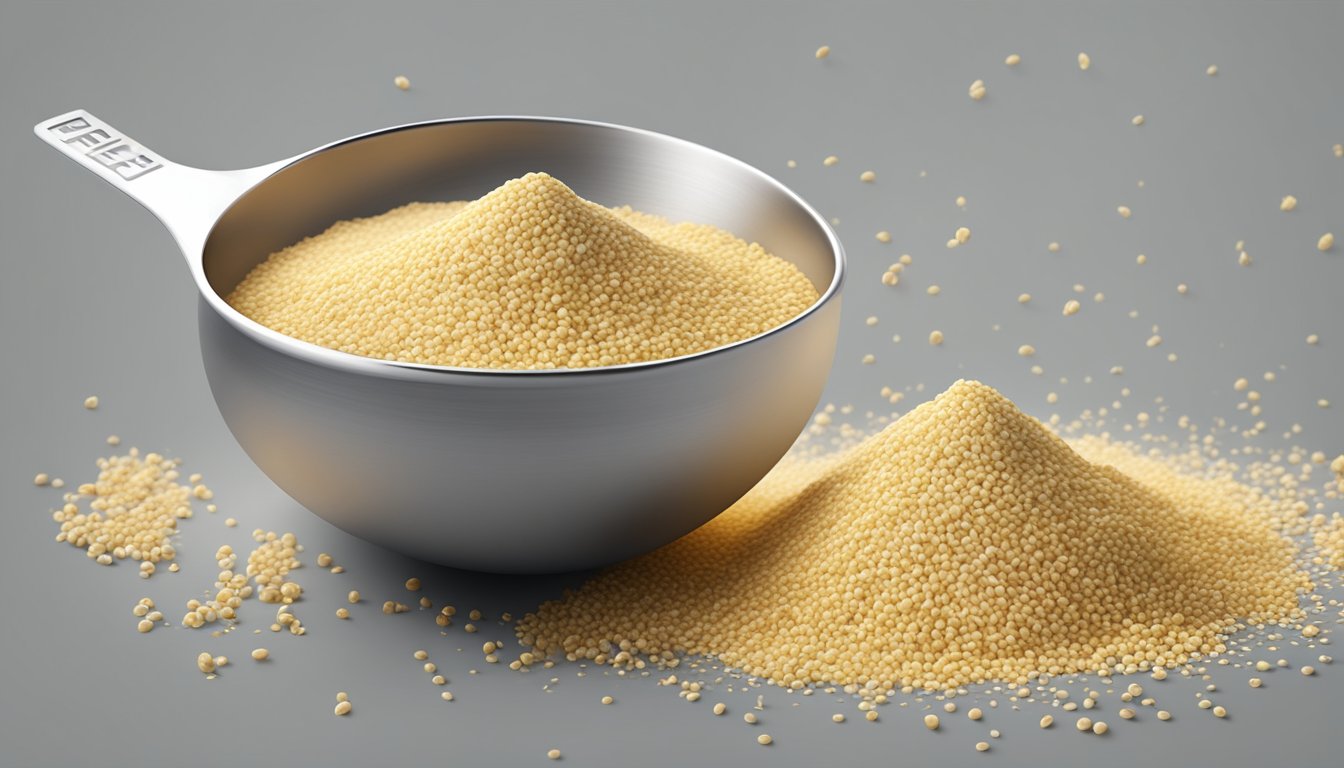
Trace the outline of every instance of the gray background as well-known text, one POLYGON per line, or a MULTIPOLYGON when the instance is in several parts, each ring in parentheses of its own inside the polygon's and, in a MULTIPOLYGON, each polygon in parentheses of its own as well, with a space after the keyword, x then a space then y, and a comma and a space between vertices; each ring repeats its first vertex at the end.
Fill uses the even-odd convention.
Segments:
MULTIPOLYGON (((1312 679, 1280 671, 1261 692, 1247 689, 1244 671, 1215 671, 1228 722, 1194 709, 1194 684, 1174 679, 1156 690, 1176 721, 1122 724, 1105 696, 1106 740, 1035 729, 1042 708, 997 709, 978 727, 957 715, 936 735, 918 723, 928 700, 888 706, 876 725, 856 720, 853 705, 768 691, 762 725, 752 730, 739 717, 756 694, 715 692, 693 705, 650 683, 567 667, 521 675, 480 663, 479 642, 512 634, 495 621, 484 634, 441 636, 426 614, 383 617, 377 607, 414 574, 437 602, 520 613, 578 578, 489 579, 418 564, 352 539, 296 506, 250 464, 217 417, 197 358, 193 286, 169 237, 141 208, 31 137, 33 123, 71 108, 85 107, 169 158, 208 168, 255 166, 355 132, 426 118, 506 112, 571 116, 634 124, 706 143, 778 175, 838 222, 852 261, 844 327, 828 401, 882 414, 881 386, 936 392, 961 375, 985 379, 1041 418, 1121 401, 1116 426, 1165 398, 1169 434, 1176 414, 1249 426, 1230 383, 1244 374, 1265 394, 1266 449, 1297 421, 1302 445, 1335 453, 1344 448, 1343 245, 1324 255, 1313 244, 1328 229, 1344 239, 1344 164, 1329 148, 1344 139, 1340 4, 871 4, 381 3, 6 3, 0 6, 0 333, 5 362, 0 430, 4 556, 0 558, 0 764, 17 765, 323 764, 541 764, 552 745, 577 765, 813 764, 843 756, 892 764, 1052 765, 1338 763, 1342 690, 1335 667, 1312 679), (103 571, 52 538, 55 492, 31 486, 37 471, 85 482, 109 432, 136 446, 182 457, 215 488, 220 511, 183 524, 181 571, 142 582, 126 564, 103 571), (297 531, 310 556, 331 551, 349 572, 303 571, 305 638, 250 634, 270 614, 250 603, 238 632, 224 638, 170 627, 138 636, 130 606, 151 594, 172 620, 214 579, 210 554, 224 542, 245 553, 253 527, 297 531), (445 704, 409 654, 429 648, 459 700, 445 704), (201 649, 232 656, 236 664, 209 683, 192 666, 201 649), (878 284, 884 267, 906 251, 916 260, 896 290, 878 284), (367 596, 341 626, 332 613, 350 587, 367 596), (1080 315, 1059 316, 1075 282, 1087 286, 1080 315), (950 252, 942 244, 963 223, 974 230, 971 244, 950 252), (1005 731, 988 756, 971 749, 990 726, 1005 731), (332 717, 335 691, 351 692, 355 715, 332 717), (275 657, 263 669, 245 658, 260 643, 275 657), (1235 241, 1245 240, 1255 266, 1237 267, 1235 241), (988 98, 972 103, 967 85, 985 78, 988 98), (1144 347, 1154 323, 1166 341, 1157 350, 1144 347), (1300 198, 1295 213, 1277 211, 1282 194, 1300 198), (938 350, 924 342, 934 327, 948 336, 938 350), (105 404, 92 414, 79 405, 92 392, 105 404), (729 702, 731 717, 709 715, 714 700, 729 702), (1038 347, 1034 362, 1015 355, 1022 342, 1038 347), (762 730, 777 738, 768 751, 753 741, 762 730), (390 81, 404 72, 414 87, 402 93, 390 81), (1084 49, 1094 62, 1085 74, 1074 59, 1084 49), (1024 57, 1014 71, 1001 63, 1013 51, 1024 57), (834 50, 824 63, 812 58, 821 43, 834 50)), ((1277 651, 1296 665, 1319 651, 1277 651)))

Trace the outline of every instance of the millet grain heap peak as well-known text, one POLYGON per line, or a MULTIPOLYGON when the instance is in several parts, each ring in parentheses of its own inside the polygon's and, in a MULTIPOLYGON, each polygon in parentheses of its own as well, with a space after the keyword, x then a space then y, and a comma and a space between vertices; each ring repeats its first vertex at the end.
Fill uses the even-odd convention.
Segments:
POLYGON ((510 181, 472 203, 414 203, 375 217, 339 222, 323 233, 274 254, 254 269, 227 298, 232 307, 263 325, 303 341, 362 356, 424 364, 493 369, 587 368, 660 360, 700 352, 746 339, 781 325, 806 310, 819 296, 811 282, 793 265, 714 226, 674 222, 627 208, 608 208, 586 201, 548 174, 534 173, 510 181))

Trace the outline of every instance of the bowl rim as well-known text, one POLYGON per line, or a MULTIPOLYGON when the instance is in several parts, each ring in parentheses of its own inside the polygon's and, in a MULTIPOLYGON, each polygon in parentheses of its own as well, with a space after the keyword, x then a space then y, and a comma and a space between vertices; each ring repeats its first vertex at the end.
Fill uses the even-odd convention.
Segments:
POLYGON ((214 312, 247 336, 284 355, 350 373, 403 379, 430 380, 448 375, 504 379, 589 376, 638 372, 685 364, 723 354, 779 334, 799 324, 839 296, 846 274, 846 258, 840 239, 822 215, 794 191, 774 177, 740 159, 692 141, 646 129, 600 121, 562 117, 511 115, 486 115, 417 121, 357 134, 312 149, 280 163, 236 199, 214 221, 192 263, 202 297, 214 312), (830 284, 809 307, 788 320, 761 333, 720 346, 685 355, 649 361, 580 368, 516 369, 445 366, 369 357, 325 347, 281 333, 263 325, 233 308, 213 287, 204 274, 204 254, 219 222, 254 190, 281 173, 322 152, 383 135, 441 125, 482 122, 524 122, 574 125, 635 134, 679 145, 708 154, 762 180, 784 196, 811 218, 826 238, 835 265, 830 284))

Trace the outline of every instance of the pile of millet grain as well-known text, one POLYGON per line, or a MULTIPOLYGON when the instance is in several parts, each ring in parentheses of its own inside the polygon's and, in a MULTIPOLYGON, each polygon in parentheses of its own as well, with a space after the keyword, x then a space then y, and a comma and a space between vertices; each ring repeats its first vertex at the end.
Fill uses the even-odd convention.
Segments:
POLYGON ((252 271, 227 298, 235 309, 265 326, 303 341, 362 356, 424 364, 493 369, 588 368, 666 359, 699 352, 749 338, 789 321, 819 298, 812 283, 793 265, 716 227, 667 220, 625 208, 608 208, 586 201, 548 174, 533 173, 510 181, 472 203, 414 203, 371 218, 346 221, 271 256, 252 271))
MULTIPOLYGON (((944 689, 989 680, 1023 683, 1039 675, 1126 672, 1184 664, 1194 657, 1224 652, 1224 635, 1241 623, 1275 622, 1299 615, 1298 595, 1312 586, 1296 562, 1297 548, 1277 531, 1273 503, 1242 486, 1175 472, 1148 471, 1136 478, 1088 459, 987 385, 963 381, 837 457, 785 462, 732 509, 670 546, 604 572, 564 599, 544 604, 517 624, 518 639, 534 653, 626 666, 642 657, 665 660, 682 654, 713 655, 726 665, 789 688, 825 683, 944 689)), ((1091 452, 1111 461, 1120 455, 1097 443, 1091 452)))

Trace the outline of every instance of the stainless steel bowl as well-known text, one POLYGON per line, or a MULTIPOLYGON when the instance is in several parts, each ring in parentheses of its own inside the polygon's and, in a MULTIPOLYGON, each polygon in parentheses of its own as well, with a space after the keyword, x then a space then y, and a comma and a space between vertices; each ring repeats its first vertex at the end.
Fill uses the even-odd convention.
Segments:
POLYGON ((553 118, 481 117, 416 123, 354 136, 275 163, 239 171, 207 171, 170 163, 82 110, 45 120, 34 128, 38 136, 141 202, 173 233, 201 292, 198 317, 203 362, 218 408, 242 448, 273 481, 309 510, 355 535, 429 561, 481 571, 520 573, 559 572, 608 564, 666 544, 712 519, 754 485, 791 446, 817 404, 832 361, 838 330, 844 261, 841 245, 822 217, 776 180, 736 159, 686 141, 630 127, 553 118), (589 200, 722 227, 797 265, 822 294, 812 307, 786 324, 742 342, 675 359, 602 368, 537 371, 466 369, 375 360, 323 348, 269 330, 235 311, 222 298, 267 255, 346 218, 376 214, 409 201, 474 199, 512 177, 546 170, 589 200))

